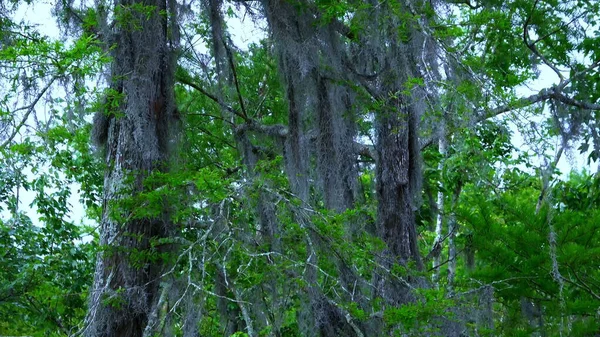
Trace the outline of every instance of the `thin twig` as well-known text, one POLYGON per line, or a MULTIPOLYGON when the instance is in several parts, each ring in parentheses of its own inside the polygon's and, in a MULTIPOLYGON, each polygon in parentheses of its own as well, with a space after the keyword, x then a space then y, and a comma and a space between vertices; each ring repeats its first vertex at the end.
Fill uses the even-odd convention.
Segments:
POLYGON ((228 44, 223 38, 223 45, 226 51, 230 68, 231 69, 238 98, 242 114, 241 116, 244 120, 248 122, 250 120, 247 113, 244 102, 241 92, 236 69, 234 62, 232 53, 228 44))
POLYGON ((17 111, 27 110, 27 111, 22 118, 19 124, 15 126, 14 130, 11 134, 0 146, 0 148, 4 148, 11 143, 14 138, 19 133, 20 129, 24 126, 32 112, 35 111, 35 107, 39 101, 52 85, 60 76, 53 76, 50 80, 42 90, 38 94, 33 101, 29 105, 25 106, 15 109, 12 113, 19 112, 17 111))

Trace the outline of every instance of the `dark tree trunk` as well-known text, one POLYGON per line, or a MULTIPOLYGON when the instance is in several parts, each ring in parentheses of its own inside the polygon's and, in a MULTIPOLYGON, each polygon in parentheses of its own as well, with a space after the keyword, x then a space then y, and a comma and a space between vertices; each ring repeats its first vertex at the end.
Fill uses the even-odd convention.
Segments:
POLYGON ((414 260, 420 268, 421 262, 417 244, 414 209, 414 194, 420 192, 413 190, 411 180, 412 170, 417 169, 413 166, 414 156, 418 156, 415 142, 416 124, 411 112, 405 108, 400 100, 396 100, 396 109, 392 109, 379 113, 377 120, 377 145, 378 159, 376 173, 378 205, 377 215, 378 231, 380 236, 386 243, 391 257, 398 258, 400 263, 404 264, 410 260, 414 260))
POLYGON ((309 132, 313 126, 314 118, 314 109, 317 91, 316 86, 316 80, 318 68, 318 52, 317 39, 315 33, 316 22, 311 15, 304 15, 298 11, 298 6, 303 2, 292 2, 280 0, 262 0, 266 18, 269 24, 273 37, 281 75, 285 86, 286 97, 288 102, 288 132, 284 152, 286 171, 289 179, 292 192, 305 203, 309 202, 310 146, 309 132))
POLYGON ((329 80, 321 76, 318 80, 317 135, 317 160, 318 168, 325 207, 338 212, 342 212, 354 206, 358 176, 356 165, 357 156, 354 147, 354 138, 356 131, 354 124, 353 111, 348 103, 350 99, 348 89, 342 86, 334 84, 329 80))
POLYGON ((172 12, 166 0, 120 0, 115 5, 115 31, 108 44, 112 45, 113 66, 111 72, 113 107, 116 112, 108 124, 105 161, 107 166, 104 183, 103 215, 100 231, 100 242, 104 251, 98 255, 87 320, 86 336, 134 337, 141 336, 154 325, 152 311, 156 309, 159 296, 161 277, 164 267, 160 254, 167 251, 167 245, 153 247, 150 241, 169 237, 173 230, 166 203, 148 205, 160 215, 142 217, 135 213, 144 209, 119 208, 118 203, 128 197, 134 197, 151 189, 144 182, 146 177, 153 172, 165 172, 168 168, 170 148, 174 146, 173 127, 177 118, 173 89, 173 74, 174 70, 172 44, 168 31, 172 12))
MULTIPOLYGON (((366 84, 371 95, 382 107, 375 113, 375 131, 376 141, 375 148, 377 153, 376 174, 378 207, 377 212, 377 234, 387 245, 389 259, 404 265, 411 259, 421 269, 421 259, 418 251, 415 218, 416 201, 420 192, 420 151, 418 143, 418 122, 424 112, 423 91, 418 86, 410 87, 410 79, 421 78, 420 68, 427 66, 422 59, 423 40, 424 36, 419 30, 417 19, 400 23, 397 18, 388 14, 399 8, 380 4, 373 0, 371 9, 363 14, 367 26, 360 40, 362 49, 356 61, 356 68, 362 73, 378 75, 366 84)), ((411 4, 406 5, 396 4, 409 14, 411 4)))
MULTIPOLYGON (((422 262, 418 248, 415 212, 418 206, 417 200, 420 193, 420 152, 418 138, 418 122, 424 111, 423 90, 417 86, 410 87, 410 79, 422 78, 420 70, 427 65, 423 64, 422 53, 424 36, 419 30, 417 19, 400 22, 398 18, 387 13, 399 10, 396 6, 400 6, 409 14, 411 4, 381 4, 373 0, 371 10, 363 13, 367 26, 360 40, 363 49, 357 58, 356 67, 363 74, 377 74, 374 78, 363 81, 364 85, 380 107, 375 113, 374 129, 376 138, 375 147, 377 153, 375 174, 377 198, 376 234, 386 243, 387 249, 379 261, 386 269, 396 264, 409 268, 413 262, 417 269, 422 269, 422 262)), ((390 305, 400 305, 412 301, 414 296, 406 282, 414 284, 423 281, 416 278, 411 278, 400 281, 390 275, 385 274, 375 277, 376 287, 376 296, 382 297, 390 305)))

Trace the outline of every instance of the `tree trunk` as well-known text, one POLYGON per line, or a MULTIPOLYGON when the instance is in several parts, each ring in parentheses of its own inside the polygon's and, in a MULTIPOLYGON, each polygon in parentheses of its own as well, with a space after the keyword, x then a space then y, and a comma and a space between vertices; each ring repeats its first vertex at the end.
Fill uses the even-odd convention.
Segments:
MULTIPOLYGON (((437 212, 435 232, 435 239, 430 253, 433 255, 433 261, 432 268, 434 269, 433 274, 433 283, 437 288, 440 277, 441 258, 442 254, 441 253, 443 245, 443 233, 445 198, 443 187, 443 180, 440 178, 440 190, 438 191, 437 202, 437 212)), ((439 121, 439 133, 438 148, 441 158, 441 159, 438 165, 438 171, 441 177, 444 167, 447 151, 447 144, 445 120, 445 116, 439 121)), ((453 245, 448 249, 453 250, 454 246, 453 245)), ((451 230, 449 235, 453 238, 451 230)), ((450 256, 450 263, 452 260, 450 256)))
POLYGON ((119 207, 118 203, 152 190, 144 181, 152 172, 167 172, 170 151, 173 146, 172 127, 177 118, 173 89, 174 64, 168 31, 169 20, 173 14, 166 0, 121 0, 116 3, 114 13, 116 31, 109 44, 114 44, 112 51, 113 63, 111 71, 112 108, 118 112, 109 119, 105 149, 106 168, 104 183, 103 212, 100 230, 100 241, 103 251, 98 255, 87 320, 86 336, 134 337, 141 336, 148 325, 152 310, 159 299, 160 279, 165 264, 162 254, 168 252, 168 245, 163 244, 153 245, 153 241, 169 237, 173 230, 166 201, 148 205, 149 215, 139 215, 147 209, 119 207))
POLYGON ((412 170, 417 169, 411 164, 415 160, 412 156, 418 156, 412 143, 416 137, 416 126, 412 112, 406 110, 401 100, 397 100, 397 110, 388 110, 379 114, 377 118, 377 150, 379 159, 376 171, 378 206, 377 215, 378 231, 380 236, 387 245, 389 255, 404 265, 410 260, 414 260, 421 269, 421 260, 417 246, 414 207, 414 194, 419 192, 413 190, 411 180, 412 170))
MULTIPOLYGON (((383 108, 375 114, 375 123, 377 162, 376 174, 378 203, 377 216, 378 234, 387 245, 389 257, 402 264, 406 264, 410 259, 416 263, 417 268, 423 268, 417 244, 417 235, 414 212, 420 191, 421 170, 420 165, 420 151, 418 139, 418 122, 424 112, 424 92, 417 86, 411 87, 410 79, 421 78, 420 68, 428 66, 421 59, 424 35, 419 32, 414 21, 407 22, 403 32, 404 36, 400 36, 397 29, 398 23, 387 15, 385 6, 374 6, 369 34, 365 36, 367 49, 374 55, 376 61, 366 60, 362 68, 369 73, 381 72, 371 91, 375 99, 383 103, 383 108), (381 63, 390 68, 380 72, 381 63)), ((408 7, 402 9, 410 12, 408 7)))
MULTIPOLYGON (((377 202, 376 234, 386 243, 386 249, 379 261, 385 269, 391 269, 395 265, 422 270, 423 266, 418 247, 415 214, 418 205, 417 201, 421 192, 420 183, 421 177, 418 123, 425 110, 424 101, 424 91, 418 86, 411 86, 411 80, 422 77, 420 69, 427 66, 422 57, 424 35, 420 32, 415 19, 400 23, 397 18, 388 13, 400 10, 407 13, 411 12, 409 2, 380 4, 371 1, 371 10, 365 13, 363 19, 368 25, 361 40, 363 51, 356 68, 360 74, 378 74, 373 79, 363 76, 363 85, 381 108, 374 112, 375 149, 377 153, 375 174, 377 202)), ((410 286, 423 281, 418 278, 409 278, 401 281, 390 275, 375 275, 375 296, 380 296, 390 305, 395 306, 414 301, 415 294, 410 290, 410 286)))

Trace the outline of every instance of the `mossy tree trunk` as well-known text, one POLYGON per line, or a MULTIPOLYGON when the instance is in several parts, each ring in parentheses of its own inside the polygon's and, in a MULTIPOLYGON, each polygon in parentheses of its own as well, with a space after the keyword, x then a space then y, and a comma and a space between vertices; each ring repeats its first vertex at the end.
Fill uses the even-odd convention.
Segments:
POLYGON ((100 232, 102 251, 97 258, 95 276, 90 298, 90 305, 87 320, 86 336, 134 337, 148 334, 153 328, 156 310, 160 296, 161 280, 169 245, 158 242, 172 235, 174 227, 169 218, 168 206, 165 200, 150 202, 141 207, 119 207, 120 203, 133 200, 159 187, 149 187, 145 180, 150 174, 169 170, 170 153, 175 145, 173 128, 177 119, 173 88, 174 67, 172 30, 169 24, 174 17, 169 0, 122 0, 115 3, 112 34, 105 36, 107 45, 111 46, 113 61, 110 78, 112 90, 111 115, 107 124, 107 139, 104 145, 106 169, 104 181, 103 211, 100 232))

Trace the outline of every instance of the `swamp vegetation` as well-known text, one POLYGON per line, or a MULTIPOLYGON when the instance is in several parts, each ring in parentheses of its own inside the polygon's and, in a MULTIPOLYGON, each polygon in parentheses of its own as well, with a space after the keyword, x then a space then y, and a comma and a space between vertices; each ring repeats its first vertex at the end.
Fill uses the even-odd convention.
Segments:
POLYGON ((405 0, 136 0, 54 1, 51 5, 58 38, 22 17, 23 9, 49 5, 36 1, 9 0, 0 5, 0 336, 148 337, 153 336, 600 336, 600 176, 578 168, 569 174, 558 169, 565 159, 582 158, 590 165, 600 158, 600 2, 583 0, 437 1, 405 0))

